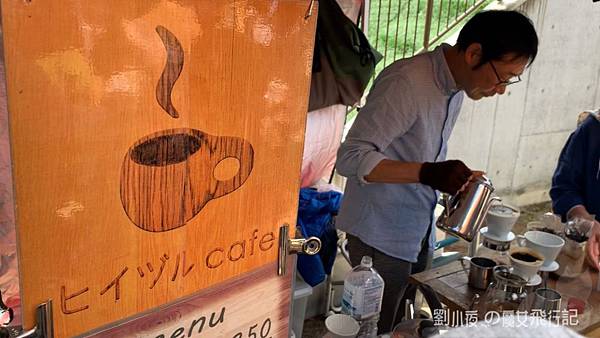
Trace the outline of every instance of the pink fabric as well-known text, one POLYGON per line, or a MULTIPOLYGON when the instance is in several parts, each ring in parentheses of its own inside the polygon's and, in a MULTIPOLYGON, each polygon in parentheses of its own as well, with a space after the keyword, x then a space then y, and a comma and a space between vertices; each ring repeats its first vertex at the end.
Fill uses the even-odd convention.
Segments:
MULTIPOLYGON (((341 143, 346 112, 346 106, 342 105, 335 105, 312 111, 308 113, 305 140, 301 177, 301 187, 308 187, 315 186, 322 178, 328 181, 335 164, 337 151, 341 143)), ((361 5, 364 0, 337 0, 343 12, 352 20, 356 22, 361 5)))
POLYGON ((363 0, 337 0, 337 2, 340 7, 346 16, 349 17, 352 21, 356 23, 363 0))
POLYGON ((16 243, 16 236, 14 212, 13 191, 9 142, 8 119, 5 80, 4 61, 1 57, 5 54, 0 46, 0 290, 5 303, 15 311, 15 319, 10 325, 20 325, 20 317, 19 313, 20 303, 19 284, 16 243))
POLYGON ((346 107, 341 104, 332 106, 313 111, 308 113, 307 120, 301 176, 301 187, 309 187, 315 185, 321 178, 328 179, 334 167, 337 151, 340 145, 342 136, 346 111, 346 107))

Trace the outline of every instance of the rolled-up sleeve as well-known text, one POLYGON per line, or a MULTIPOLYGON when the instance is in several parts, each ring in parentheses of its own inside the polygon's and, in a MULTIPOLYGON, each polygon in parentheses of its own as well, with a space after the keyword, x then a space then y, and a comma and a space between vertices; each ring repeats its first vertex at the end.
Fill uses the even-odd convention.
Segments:
POLYGON ((337 156, 337 170, 340 174, 349 178, 355 177, 359 182, 367 183, 364 179, 375 167, 378 163, 388 157, 383 153, 393 140, 407 132, 418 116, 413 103, 413 99, 408 81, 398 77, 383 77, 375 83, 367 99, 367 103, 359 112, 345 140, 339 148, 337 156))
POLYGON ((570 136, 561 152, 557 166, 552 179, 552 186, 550 190, 550 194, 552 201, 552 207, 555 213, 560 215, 565 219, 568 212, 572 208, 577 205, 585 205, 583 195, 585 190, 584 183, 584 176, 583 171, 585 148, 584 140, 580 133, 577 131, 570 136))

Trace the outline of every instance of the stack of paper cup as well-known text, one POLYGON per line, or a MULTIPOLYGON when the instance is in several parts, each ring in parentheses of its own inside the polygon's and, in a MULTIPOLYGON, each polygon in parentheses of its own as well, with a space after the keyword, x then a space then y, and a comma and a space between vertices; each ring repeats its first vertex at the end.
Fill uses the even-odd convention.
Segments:
POLYGON ((359 331, 360 327, 358 323, 355 319, 348 315, 344 314, 333 314, 325 319, 325 325, 328 331, 324 338, 351 338, 356 337, 359 331))

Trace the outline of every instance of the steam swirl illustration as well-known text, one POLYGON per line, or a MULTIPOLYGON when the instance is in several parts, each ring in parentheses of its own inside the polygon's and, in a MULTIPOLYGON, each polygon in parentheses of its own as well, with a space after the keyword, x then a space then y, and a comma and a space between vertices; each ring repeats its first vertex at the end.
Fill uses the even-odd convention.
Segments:
MULTIPOLYGON (((252 145, 246 140, 238 137, 210 135, 200 130, 187 128, 178 128, 159 131, 141 138, 130 147, 124 159, 121 170, 120 195, 122 204, 129 219, 139 228, 151 232, 162 232, 172 230, 183 226, 200 212, 208 202, 233 192, 244 184, 252 171, 254 153, 252 145), (230 158, 237 160, 239 168, 232 177, 222 180, 214 178, 214 170, 221 161, 230 158)), ((157 26, 156 30, 166 49, 167 59, 164 69, 156 87, 156 98, 161 108, 173 118, 178 118, 179 114, 171 99, 172 90, 183 69, 184 61, 184 50, 175 35, 163 26, 157 26)))
POLYGON ((172 103, 171 96, 172 90, 175 83, 179 77, 183 68, 184 60, 184 52, 182 46, 173 34, 163 26, 157 26, 156 30, 167 50, 167 59, 166 64, 156 88, 156 96, 159 104, 168 114, 174 118, 178 118, 179 114, 172 103))

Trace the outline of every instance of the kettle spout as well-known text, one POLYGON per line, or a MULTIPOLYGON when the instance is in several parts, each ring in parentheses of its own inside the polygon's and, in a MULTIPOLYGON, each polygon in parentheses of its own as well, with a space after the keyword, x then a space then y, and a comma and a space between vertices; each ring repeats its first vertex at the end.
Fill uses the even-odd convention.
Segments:
POLYGON ((496 196, 492 196, 489 203, 490 207, 493 203, 494 202, 502 203, 502 198, 496 196))

